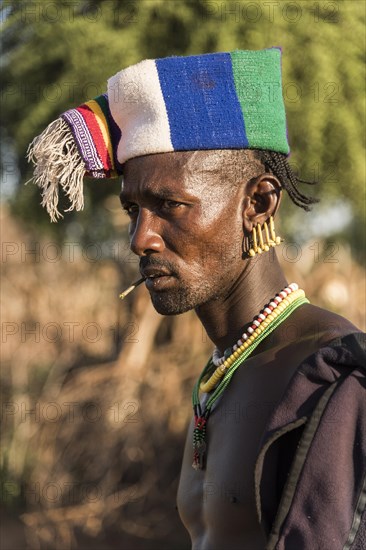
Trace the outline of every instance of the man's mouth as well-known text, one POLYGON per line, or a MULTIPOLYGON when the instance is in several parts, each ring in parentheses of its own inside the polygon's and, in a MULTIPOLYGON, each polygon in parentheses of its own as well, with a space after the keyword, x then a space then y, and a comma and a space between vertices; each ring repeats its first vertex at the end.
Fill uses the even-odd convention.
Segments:
POLYGON ((174 281, 174 276, 169 272, 161 268, 151 266, 146 268, 141 271, 142 276, 145 277, 145 282, 147 289, 155 291, 164 289, 170 286, 174 281))

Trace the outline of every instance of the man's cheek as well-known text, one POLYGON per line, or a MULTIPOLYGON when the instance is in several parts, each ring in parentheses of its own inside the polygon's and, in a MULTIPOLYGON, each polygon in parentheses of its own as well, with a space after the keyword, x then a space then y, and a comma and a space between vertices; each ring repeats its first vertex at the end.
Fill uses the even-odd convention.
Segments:
POLYGON ((206 243, 202 248, 202 257, 206 265, 209 263, 213 266, 219 266, 219 268, 223 269, 224 265, 223 265, 241 258, 242 252, 241 253, 242 244, 241 240, 232 236, 228 238, 222 239, 218 242, 206 243))

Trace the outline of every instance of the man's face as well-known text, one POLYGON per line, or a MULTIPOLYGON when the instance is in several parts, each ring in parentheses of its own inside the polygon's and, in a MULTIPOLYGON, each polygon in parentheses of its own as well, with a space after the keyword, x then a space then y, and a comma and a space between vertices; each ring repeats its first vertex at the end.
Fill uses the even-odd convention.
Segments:
POLYGON ((182 313, 226 296, 243 268, 242 251, 242 206, 244 194, 242 186, 237 188, 219 180, 225 171, 218 168, 218 154, 214 150, 193 152, 179 152, 150 155, 129 160, 125 166, 121 201, 130 218, 129 234, 131 250, 140 257, 140 271, 147 279, 145 283, 150 293, 154 307, 160 313, 166 315, 182 313))

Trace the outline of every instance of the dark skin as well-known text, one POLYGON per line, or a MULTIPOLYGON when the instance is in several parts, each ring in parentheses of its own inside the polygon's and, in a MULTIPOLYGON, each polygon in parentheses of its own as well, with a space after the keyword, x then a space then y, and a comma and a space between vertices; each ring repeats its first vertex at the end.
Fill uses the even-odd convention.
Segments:
MULTIPOLYGON (((272 174, 264 173, 260 166, 254 167, 253 173, 234 186, 222 181, 222 159, 216 151, 166 153, 135 158, 126 162, 121 200, 130 217, 130 241, 132 251, 140 257, 140 268, 143 275, 155 278, 146 283, 154 306, 161 314, 175 314, 194 309, 212 341, 222 352, 240 337, 244 327, 287 282, 273 251, 250 259, 243 258, 242 250, 243 236, 249 234, 256 223, 262 223, 277 212, 280 200, 280 183, 272 174)), ((192 539, 192 547, 197 550, 233 549, 264 550, 266 542, 257 518, 254 497, 254 468, 261 438, 274 406, 280 399, 299 363, 326 342, 340 335, 356 331, 353 325, 341 317, 311 305, 303 305, 298 309, 261 343, 238 370, 222 397, 215 403, 209 422, 207 442, 209 450, 205 470, 192 469, 192 421, 188 431, 177 501, 180 516, 192 539)), ((272 464, 274 477, 278 465, 272 464)), ((202 405, 208 397, 203 394, 202 405)))

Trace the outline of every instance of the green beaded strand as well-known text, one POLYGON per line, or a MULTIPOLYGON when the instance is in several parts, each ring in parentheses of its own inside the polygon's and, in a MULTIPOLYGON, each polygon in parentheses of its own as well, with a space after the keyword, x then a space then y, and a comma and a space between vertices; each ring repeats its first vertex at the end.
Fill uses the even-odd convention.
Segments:
MULTIPOLYGON (((308 299, 304 297, 299 297, 282 312, 278 315, 274 321, 267 327, 263 331, 256 339, 251 346, 238 357, 229 368, 223 378, 206 403, 205 412, 207 416, 215 401, 219 398, 230 382, 233 375, 237 369, 254 350, 260 343, 265 338, 271 333, 284 321, 290 316, 292 312, 300 306, 306 303, 310 303, 308 299)), ((193 389, 192 396, 192 402, 194 408, 200 405, 199 394, 199 388, 202 380, 209 370, 212 369, 212 360, 210 359, 200 376, 193 389)))

